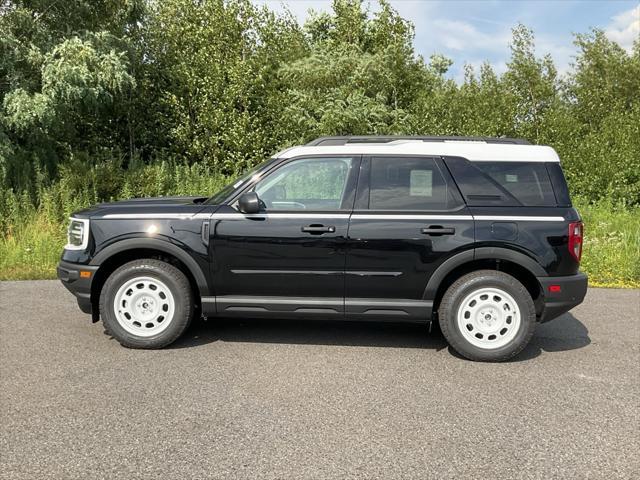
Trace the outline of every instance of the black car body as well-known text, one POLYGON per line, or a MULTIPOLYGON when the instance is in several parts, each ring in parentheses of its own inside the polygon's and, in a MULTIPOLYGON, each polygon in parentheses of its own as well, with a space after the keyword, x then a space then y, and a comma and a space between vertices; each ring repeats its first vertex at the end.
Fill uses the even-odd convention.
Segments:
POLYGON ((328 137, 281 152, 214 197, 168 197, 130 200, 99 205, 73 214, 70 239, 58 268, 58 277, 77 298, 81 309, 98 317, 101 292, 109 276, 121 266, 136 259, 151 258, 170 263, 186 276, 193 294, 194 309, 204 316, 262 316, 427 322, 436 319, 445 292, 463 275, 488 270, 506 273, 522 285, 531 297, 537 322, 549 321, 583 301, 587 287, 587 277, 578 270, 583 236, 580 216, 572 206, 557 155, 550 147, 533 146, 517 140, 414 137, 328 137), (82 239, 72 237, 82 230, 82 239))

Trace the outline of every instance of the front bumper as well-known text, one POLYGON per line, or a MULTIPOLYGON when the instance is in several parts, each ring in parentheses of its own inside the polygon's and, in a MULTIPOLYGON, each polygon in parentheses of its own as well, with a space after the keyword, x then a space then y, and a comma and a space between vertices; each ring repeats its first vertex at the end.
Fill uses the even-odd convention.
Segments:
POLYGON ((538 277, 543 292, 544 302, 543 308, 539 320, 541 322, 546 322, 555 318, 567 312, 574 307, 582 303, 586 294, 588 285, 588 278, 586 274, 580 272, 574 275, 558 277, 538 277), (551 291, 550 286, 558 286, 553 289, 559 291, 551 291))
POLYGON ((57 268, 57 274, 58 278, 62 283, 72 294, 76 296, 79 308, 85 313, 90 314, 94 313, 91 299, 91 287, 95 274, 99 267, 93 266, 70 263, 71 262, 60 261, 57 268), (81 272, 89 272, 81 274, 81 272))

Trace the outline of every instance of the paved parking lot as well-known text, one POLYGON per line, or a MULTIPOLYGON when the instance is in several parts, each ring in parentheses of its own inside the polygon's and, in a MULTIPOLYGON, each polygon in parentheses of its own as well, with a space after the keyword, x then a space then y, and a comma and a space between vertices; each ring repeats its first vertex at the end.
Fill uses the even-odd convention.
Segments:
POLYGON ((449 351, 439 331, 429 335, 424 327, 401 325, 272 321, 211 321, 195 325, 179 343, 164 351, 135 351, 122 348, 76 308, 73 298, 56 281, 0 283, 0 477, 8 479, 61 478, 264 478, 640 478, 640 290, 590 290, 585 304, 552 323, 540 326, 530 346, 511 364, 483 364, 464 361, 449 351))

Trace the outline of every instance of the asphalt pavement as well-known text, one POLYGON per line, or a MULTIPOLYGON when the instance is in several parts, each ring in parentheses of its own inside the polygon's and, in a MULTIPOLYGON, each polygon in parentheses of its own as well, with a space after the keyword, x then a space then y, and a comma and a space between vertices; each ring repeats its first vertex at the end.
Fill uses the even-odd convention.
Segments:
POLYGON ((424 326, 360 323, 211 320, 195 324, 179 342, 164 351, 126 350, 77 309, 74 299, 57 281, 0 282, 0 479, 142 478, 243 478, 322 479, 345 478, 640 478, 640 290, 590 289, 584 304, 552 322, 539 326, 530 345, 511 363, 485 364, 465 361, 449 350, 440 332, 429 333, 424 326))

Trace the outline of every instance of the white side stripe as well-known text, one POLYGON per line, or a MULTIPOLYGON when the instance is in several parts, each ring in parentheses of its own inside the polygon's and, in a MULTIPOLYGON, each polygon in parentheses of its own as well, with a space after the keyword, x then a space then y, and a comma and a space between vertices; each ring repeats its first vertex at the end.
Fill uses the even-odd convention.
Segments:
POLYGON ((376 220, 441 220, 445 221, 466 220, 501 221, 564 221, 564 217, 554 216, 482 216, 460 215, 400 215, 366 214, 354 214, 351 219, 376 220))
MULTIPOLYGON (((96 219, 130 219, 134 220, 155 219, 195 220, 200 219, 225 220, 258 219, 278 219, 282 218, 299 219, 347 219, 351 216, 347 213, 341 214, 323 213, 309 213, 305 214, 289 213, 245 214, 240 213, 202 214, 169 214, 157 213, 155 214, 108 214, 96 219)), ((471 220, 486 221, 516 221, 557 222, 565 221, 565 217, 557 216, 516 216, 484 215, 473 216, 469 215, 425 215, 393 214, 363 214, 355 213, 350 217, 355 220, 417 220, 440 221, 467 221, 471 220)))
POLYGON ((537 221, 539 222, 552 221, 554 222, 565 221, 564 217, 558 216, 474 216, 474 220, 495 221, 537 221))
POLYGON ((301 219, 348 219, 350 215, 348 213, 340 214, 335 214, 329 213, 325 214, 317 213, 300 214, 294 213, 276 213, 254 214, 230 213, 222 213, 220 214, 214 214, 211 218, 212 220, 235 219, 244 219, 246 218, 250 219, 254 218, 261 219, 259 218, 272 219, 284 218, 301 219))
POLYGON ((97 219, 179 219, 186 220, 199 219, 203 219, 210 218, 211 214, 194 214, 190 213, 186 214, 172 213, 174 214, 155 213, 150 214, 107 214, 101 217, 97 217, 97 219))
POLYGON ((473 220, 473 217, 469 215, 422 215, 392 214, 388 215, 380 214, 354 214, 351 219, 366 220, 441 220, 445 221, 466 220, 473 220))

